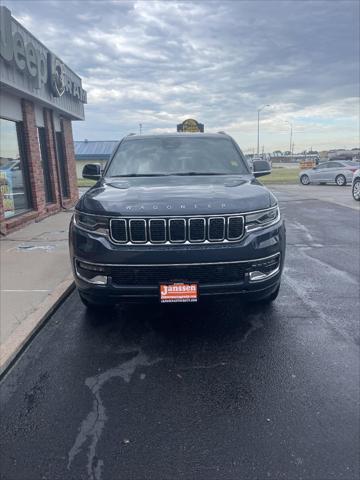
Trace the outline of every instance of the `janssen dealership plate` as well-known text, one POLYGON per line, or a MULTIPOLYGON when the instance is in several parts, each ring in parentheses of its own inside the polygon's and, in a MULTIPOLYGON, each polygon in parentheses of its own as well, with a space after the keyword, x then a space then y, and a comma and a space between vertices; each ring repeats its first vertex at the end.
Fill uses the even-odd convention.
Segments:
POLYGON ((164 283, 160 284, 160 299, 161 303, 177 303, 198 302, 198 283, 175 282, 173 283, 164 283))

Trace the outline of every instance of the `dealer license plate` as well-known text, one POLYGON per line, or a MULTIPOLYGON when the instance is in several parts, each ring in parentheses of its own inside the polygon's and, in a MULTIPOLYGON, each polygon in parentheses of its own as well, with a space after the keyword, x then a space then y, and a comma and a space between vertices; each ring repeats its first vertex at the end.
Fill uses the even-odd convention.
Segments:
POLYGON ((198 285, 195 283, 182 283, 178 282, 180 283, 160 284, 160 299, 161 303, 177 303, 198 302, 198 285))

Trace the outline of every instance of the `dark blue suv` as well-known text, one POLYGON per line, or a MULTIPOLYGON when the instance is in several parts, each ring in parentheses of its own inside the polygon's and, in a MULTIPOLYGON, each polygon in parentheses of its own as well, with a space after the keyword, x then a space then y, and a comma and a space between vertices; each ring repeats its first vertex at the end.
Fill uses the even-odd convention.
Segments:
POLYGON ((254 160, 252 172, 235 140, 225 134, 181 133, 177 134, 127 136, 119 144, 102 173, 99 165, 85 165, 83 177, 97 179, 97 183, 80 198, 70 225, 70 251, 75 280, 82 301, 90 308, 101 308, 127 301, 153 300, 164 303, 201 301, 210 296, 223 297, 233 295, 252 301, 271 302, 278 296, 285 253, 285 228, 276 197, 255 178, 270 173, 272 167, 264 160, 254 160))

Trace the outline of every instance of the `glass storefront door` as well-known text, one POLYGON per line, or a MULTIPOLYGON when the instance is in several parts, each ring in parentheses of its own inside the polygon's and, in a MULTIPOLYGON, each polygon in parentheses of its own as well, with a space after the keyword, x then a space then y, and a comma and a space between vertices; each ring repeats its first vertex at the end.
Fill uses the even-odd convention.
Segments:
POLYGON ((0 190, 3 197, 4 214, 6 219, 7 218, 23 213, 31 209, 31 205, 27 187, 28 181, 28 175, 26 171, 26 162, 24 157, 24 153, 21 123, 6 120, 1 118, 0 121, 0 190))

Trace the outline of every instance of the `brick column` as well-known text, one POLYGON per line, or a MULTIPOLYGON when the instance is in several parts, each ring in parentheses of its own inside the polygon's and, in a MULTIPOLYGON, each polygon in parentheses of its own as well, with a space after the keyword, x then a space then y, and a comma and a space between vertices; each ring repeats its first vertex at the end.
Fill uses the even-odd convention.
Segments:
POLYGON ((72 129, 71 121, 68 119, 61 119, 61 125, 64 142, 64 153, 66 160, 68 178, 69 194, 70 198, 66 201, 72 205, 75 204, 78 199, 78 195, 77 178, 74 147, 72 129))
POLYGON ((55 134, 53 126, 52 117, 52 111, 45 108, 43 109, 45 132, 47 153, 49 162, 50 172, 51 187, 53 193, 54 203, 60 205, 60 199, 59 182, 57 166, 56 160, 55 141, 55 134))
POLYGON ((40 216, 46 212, 45 203, 45 197, 43 173, 41 161, 41 156, 35 119, 35 115, 34 104, 28 100, 22 99, 22 106, 24 130, 26 157, 25 162, 26 162, 29 175, 32 205, 33 209, 37 211, 40 216))

